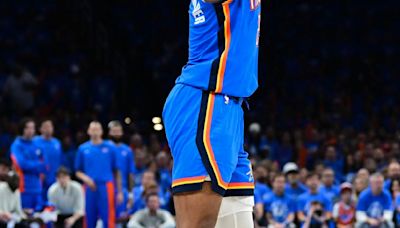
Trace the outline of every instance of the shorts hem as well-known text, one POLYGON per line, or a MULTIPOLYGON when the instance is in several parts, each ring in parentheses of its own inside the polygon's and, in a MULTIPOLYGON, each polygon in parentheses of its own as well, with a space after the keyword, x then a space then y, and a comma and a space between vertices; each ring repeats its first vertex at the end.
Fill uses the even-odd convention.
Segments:
MULTIPOLYGON (((202 181, 204 182, 190 184, 186 184, 173 187, 172 188, 172 193, 175 194, 193 192, 202 190, 203 184, 203 183, 207 181, 202 181)), ((223 197, 226 193, 226 190, 223 189, 217 185, 216 185, 212 182, 210 182, 212 191, 219 195, 223 197)))
POLYGON ((200 183, 188 184, 172 187, 172 193, 175 194, 190 192, 198 191, 202 189, 203 182, 200 183))
POLYGON ((226 197, 233 196, 254 196, 254 189, 228 189, 225 194, 224 196, 226 197))

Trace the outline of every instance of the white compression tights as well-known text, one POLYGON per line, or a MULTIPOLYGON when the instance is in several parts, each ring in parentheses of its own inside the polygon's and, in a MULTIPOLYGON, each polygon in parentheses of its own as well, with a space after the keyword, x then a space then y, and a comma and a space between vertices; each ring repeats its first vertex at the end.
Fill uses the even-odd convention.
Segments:
POLYGON ((222 201, 221 206, 218 217, 217 223, 215 228, 254 228, 253 216, 252 212, 253 212, 254 201, 254 197, 224 197, 222 201))
POLYGON ((237 213, 218 218, 215 228, 252 228, 254 227, 253 218, 252 212, 239 212, 237 213))

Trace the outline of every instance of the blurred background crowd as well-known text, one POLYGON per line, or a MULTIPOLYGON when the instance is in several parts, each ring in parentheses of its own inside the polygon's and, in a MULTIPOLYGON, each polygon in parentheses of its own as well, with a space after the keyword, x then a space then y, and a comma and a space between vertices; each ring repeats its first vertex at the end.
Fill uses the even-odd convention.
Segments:
MULTIPOLYGON (((258 205, 255 215, 261 226, 272 222, 265 214, 270 209, 260 205, 270 200, 271 193, 277 174, 282 173, 287 162, 295 162, 298 181, 304 186, 325 184, 324 173, 330 170, 334 173, 335 196, 330 198, 332 212, 341 192, 340 184, 344 182, 352 183, 353 196, 365 189, 369 190, 370 182, 379 182, 379 175, 371 175, 379 171, 387 179, 397 179, 399 175, 396 166, 390 172, 389 166, 400 159, 399 105, 400 67, 396 60, 400 54, 399 38, 398 2, 390 0, 385 2, 365 1, 361 4, 354 1, 329 1, 319 2, 270 0, 263 3, 263 18, 260 44, 260 88, 250 100, 250 110, 246 111, 247 132, 245 146, 251 157, 257 182, 256 197, 258 205)), ((171 158, 159 118, 164 101, 187 58, 187 4, 170 1, 125 1, 101 2, 88 0, 54 1, 7 1, 0 1, 0 156, 8 168, 11 163, 11 145, 22 132, 19 124, 22 118, 28 116, 35 120, 38 130, 44 120, 51 119, 55 127, 55 136, 59 139, 61 155, 60 166, 66 167, 68 175, 75 179, 75 160, 79 145, 90 139, 86 133, 89 122, 95 119, 102 123, 107 137, 107 123, 114 119, 120 120, 125 131, 123 141, 132 149, 135 163, 134 182, 136 187, 143 186, 143 174, 148 171, 164 194, 159 198, 161 207, 173 213, 173 208, 170 204, 169 183, 161 181, 170 178, 171 158)), ((392 198, 391 211, 396 212, 397 184, 385 184, 384 188, 392 198)), ((307 221, 294 215, 296 224, 307 221)), ((285 183, 297 179, 285 175, 285 183)), ((144 200, 140 208, 147 207, 144 200)))

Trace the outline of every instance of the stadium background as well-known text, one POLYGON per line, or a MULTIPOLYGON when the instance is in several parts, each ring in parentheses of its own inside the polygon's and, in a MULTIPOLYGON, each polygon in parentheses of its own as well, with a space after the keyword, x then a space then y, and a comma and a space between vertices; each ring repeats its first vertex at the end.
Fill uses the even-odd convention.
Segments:
MULTIPOLYGON (((38 121, 47 118, 53 119, 56 127, 56 136, 62 140, 65 152, 73 154, 76 147, 86 139, 86 126, 93 118, 105 123, 112 119, 119 119, 126 123, 126 141, 136 148, 143 143, 146 165, 151 164, 153 158, 161 150, 168 150, 163 131, 154 131, 152 118, 160 116, 163 103, 187 57, 187 5, 179 1, 118 1, 108 2, 84 0, 56 1, 6 1, 0 1, 0 157, 8 157, 9 147, 17 133, 17 123, 24 116, 32 116, 38 121), (21 100, 6 88, 10 76, 22 73, 31 73, 37 81, 25 91, 29 96, 21 100)), ((327 164, 335 160, 341 162, 335 168, 342 172, 341 181, 364 166, 371 172, 385 169, 390 159, 400 159, 399 136, 399 112, 400 66, 397 62, 400 54, 400 22, 396 13, 400 5, 397 1, 365 1, 361 4, 355 1, 327 1, 319 2, 270 0, 263 3, 263 19, 261 31, 259 71, 260 88, 250 101, 251 108, 246 114, 246 125, 256 122, 260 123, 261 132, 246 135, 246 147, 256 161, 275 162, 277 168, 289 161, 297 161, 300 166, 312 170, 319 164, 327 164), (335 145, 337 152, 334 158, 325 158, 326 145, 335 145)))

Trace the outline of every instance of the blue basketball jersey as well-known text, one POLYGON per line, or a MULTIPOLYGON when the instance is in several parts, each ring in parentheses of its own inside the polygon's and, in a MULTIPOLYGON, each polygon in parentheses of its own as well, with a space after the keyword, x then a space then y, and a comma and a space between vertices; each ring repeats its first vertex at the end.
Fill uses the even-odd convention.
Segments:
POLYGON ((189 11, 189 59, 187 64, 183 68, 181 76, 177 79, 177 83, 185 84, 205 90, 237 97, 250 97, 258 87, 258 43, 260 30, 261 12, 261 0, 228 0, 215 4, 203 2, 202 0, 191 0, 189 11))

